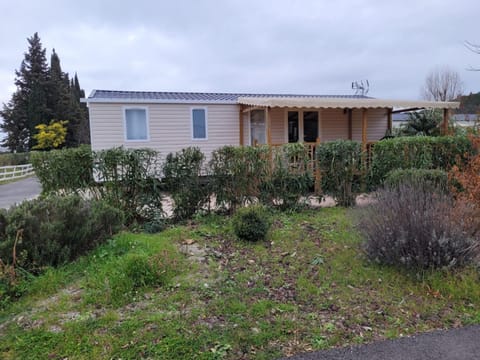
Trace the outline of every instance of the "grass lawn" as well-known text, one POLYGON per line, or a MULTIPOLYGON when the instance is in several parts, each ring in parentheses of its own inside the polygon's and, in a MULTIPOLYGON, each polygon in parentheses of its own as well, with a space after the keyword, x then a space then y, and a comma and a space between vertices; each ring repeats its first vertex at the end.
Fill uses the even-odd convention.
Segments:
POLYGON ((441 328, 449 328, 480 322, 480 296, 479 273, 472 268, 456 272, 409 273, 369 263, 363 257, 359 248, 360 240, 353 227, 349 209, 329 208, 290 214, 276 214, 268 243, 253 244, 236 241, 232 234, 228 217, 208 216, 154 235, 122 233, 87 257, 60 269, 51 269, 28 284, 28 294, 15 303, 6 306, 0 314, 0 358, 5 359, 71 359, 114 358, 131 359, 148 358, 171 359, 272 359, 301 352, 362 343, 441 328), (140 258, 165 270, 157 274, 160 280, 143 276, 140 258), (196 253, 190 257, 183 253, 196 253))

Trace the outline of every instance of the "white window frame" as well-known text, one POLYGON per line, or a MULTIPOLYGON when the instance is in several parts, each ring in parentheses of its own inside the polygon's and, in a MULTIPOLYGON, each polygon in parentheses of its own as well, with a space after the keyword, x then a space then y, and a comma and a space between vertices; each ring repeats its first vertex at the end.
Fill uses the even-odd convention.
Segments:
POLYGON ((192 141, 207 141, 208 139, 208 107, 202 107, 196 106, 190 108, 190 117, 191 133, 191 137, 192 141), (205 114, 205 138, 195 138, 194 135, 193 113, 193 112, 193 110, 204 110, 205 114))
POLYGON ((124 106, 122 110, 123 112, 124 135, 124 138, 125 142, 149 142, 150 140, 149 116, 149 108, 145 106, 124 106), (145 139, 128 139, 127 129, 126 114, 126 110, 145 110, 146 118, 146 124, 147 138, 145 139))

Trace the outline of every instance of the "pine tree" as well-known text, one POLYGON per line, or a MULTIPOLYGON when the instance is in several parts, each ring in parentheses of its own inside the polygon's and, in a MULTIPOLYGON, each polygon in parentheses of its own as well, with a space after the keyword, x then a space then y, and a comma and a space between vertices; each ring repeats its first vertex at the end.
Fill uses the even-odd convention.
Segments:
POLYGON ((24 59, 21 64, 20 69, 15 72, 16 76, 15 83, 17 89, 8 104, 4 104, 0 116, 4 118, 1 127, 7 136, 2 145, 6 146, 12 151, 28 151, 34 144, 34 140, 32 136, 35 132, 35 126, 44 123, 49 123, 51 115, 51 109, 49 109, 47 101, 48 87, 48 67, 45 55, 46 51, 42 46, 37 32, 32 37, 27 39, 29 47, 24 59))

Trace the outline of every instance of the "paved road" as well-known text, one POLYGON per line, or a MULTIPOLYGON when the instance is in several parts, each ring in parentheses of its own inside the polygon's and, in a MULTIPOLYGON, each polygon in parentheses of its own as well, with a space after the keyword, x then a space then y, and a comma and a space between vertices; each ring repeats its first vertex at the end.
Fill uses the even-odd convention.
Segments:
POLYGON ((463 328, 445 331, 438 331, 416 335, 411 337, 378 342, 370 344, 348 348, 336 349, 304 354, 288 358, 288 360, 332 360, 336 359, 353 360, 463 360, 480 359, 480 326, 476 325, 463 328))
POLYGON ((31 199, 36 197, 40 194, 41 190, 41 186, 36 177, 31 177, 14 182, 5 184, 0 186, 0 208, 7 208, 15 203, 19 203, 26 199, 31 199))

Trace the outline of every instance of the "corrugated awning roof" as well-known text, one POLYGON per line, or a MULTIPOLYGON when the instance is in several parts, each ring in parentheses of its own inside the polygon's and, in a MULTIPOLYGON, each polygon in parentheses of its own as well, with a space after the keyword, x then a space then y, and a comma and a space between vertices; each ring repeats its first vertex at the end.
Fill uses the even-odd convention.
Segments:
POLYGON ((414 101, 390 100, 367 98, 336 98, 314 97, 293 97, 289 98, 285 97, 238 97, 239 104, 257 107, 268 107, 323 108, 384 108, 407 109, 419 109, 423 108, 436 109, 451 109, 458 108, 461 103, 457 102, 414 101))

